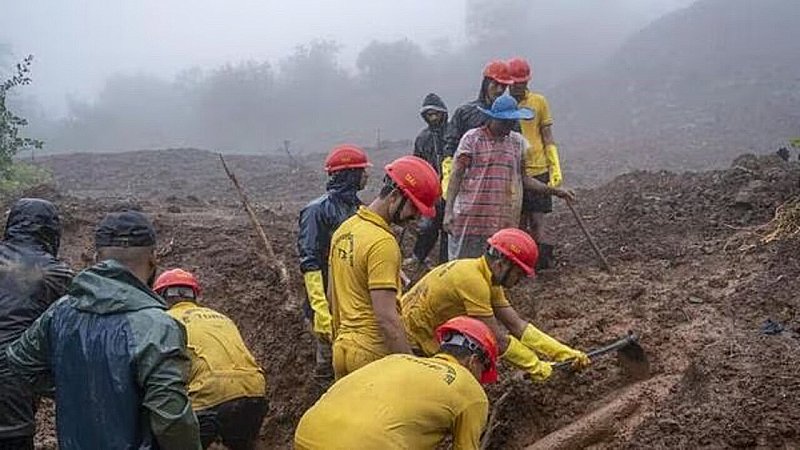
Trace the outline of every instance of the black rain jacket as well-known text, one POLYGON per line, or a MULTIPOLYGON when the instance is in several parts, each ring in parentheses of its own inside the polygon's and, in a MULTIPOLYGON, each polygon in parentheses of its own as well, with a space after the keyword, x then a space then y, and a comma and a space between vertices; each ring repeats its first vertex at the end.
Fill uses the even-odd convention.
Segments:
POLYGON ((486 102, 486 92, 489 81, 488 77, 484 79, 477 99, 460 106, 455 110, 451 118, 445 134, 445 157, 453 157, 458 147, 460 140, 465 133, 471 129, 481 127, 488 121, 489 117, 479 110, 478 106, 488 109, 492 106, 486 102))
POLYGON ((339 225, 354 214, 362 203, 356 194, 360 188, 362 169, 351 169, 334 173, 327 185, 327 192, 304 207, 301 211, 299 217, 299 230, 297 243, 300 260, 300 268, 303 273, 320 270, 323 276, 323 282, 327 290, 328 262, 328 257, 332 235, 339 225))
POLYGON ((57 211, 53 203, 38 199, 21 199, 13 206, 8 218, 3 241, 0 245, 0 387, 0 439, 29 436, 35 433, 35 399, 30 387, 15 374, 10 372, 5 356, 5 348, 20 336, 52 303, 64 294, 73 274, 65 263, 56 258, 60 243, 61 227, 57 211))
POLYGON ((428 123, 428 127, 422 130, 415 139, 414 148, 414 155, 424 159, 441 175, 441 163, 445 155, 445 133, 447 128, 448 112, 446 105, 438 95, 431 93, 424 98, 420 114, 425 122, 428 123), (431 110, 442 112, 444 116, 442 123, 436 126, 429 124, 425 118, 425 113, 431 110))

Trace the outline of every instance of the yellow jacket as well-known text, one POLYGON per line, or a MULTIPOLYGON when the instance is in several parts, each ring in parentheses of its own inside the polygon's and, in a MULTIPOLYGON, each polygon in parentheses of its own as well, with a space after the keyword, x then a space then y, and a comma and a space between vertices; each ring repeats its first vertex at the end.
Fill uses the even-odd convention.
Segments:
POLYGON ((230 400, 246 397, 264 397, 266 388, 266 383, 263 371, 245 345, 234 322, 222 314, 189 301, 183 301, 172 306, 167 312, 186 327, 187 335, 187 345, 191 358, 189 393, 193 409, 198 410, 209 408, 230 400))
POLYGON ((439 349, 434 334, 437 327, 451 318, 462 315, 477 317, 493 317, 495 307, 506 307, 511 306, 505 295, 503 287, 492 285, 491 272, 485 257, 455 260, 436 267, 423 277, 401 298, 402 318, 409 343, 427 355, 432 355, 439 349))
POLYGON ((453 435, 453 448, 458 449, 478 449, 480 436, 486 424, 488 412, 488 400, 484 391, 473 375, 450 355, 439 354, 432 358, 423 358, 405 354, 392 354, 351 373, 334 384, 301 419, 296 430, 294 443, 297 450, 374 449, 435 449, 447 434, 453 435))
POLYGON ((393 290, 399 294, 401 290, 400 269, 402 258, 399 246, 388 223, 380 216, 365 206, 361 206, 355 214, 342 223, 332 236, 329 258, 328 297, 330 301, 333 319, 334 346, 347 342, 382 356, 388 354, 372 305, 370 290, 382 289, 393 290))

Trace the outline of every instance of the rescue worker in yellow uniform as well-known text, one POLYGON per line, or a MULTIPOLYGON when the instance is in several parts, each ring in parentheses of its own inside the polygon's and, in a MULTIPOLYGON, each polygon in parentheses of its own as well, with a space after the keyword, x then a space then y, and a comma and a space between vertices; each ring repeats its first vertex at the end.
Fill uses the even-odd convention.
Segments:
POLYGON ((453 448, 460 450, 478 450, 481 433, 486 426, 488 411, 488 398, 479 383, 494 383, 497 378, 496 364, 497 348, 495 337, 489 328, 481 321, 463 316, 452 319, 437 329, 438 346, 434 356, 429 358, 403 354, 390 355, 370 364, 338 381, 302 417, 296 430, 294 443, 297 450, 364 449, 435 449, 448 434, 452 435, 453 448))
POLYGON ((489 326, 497 336, 502 358, 516 367, 528 373, 534 381, 545 381, 552 375, 552 362, 572 360, 574 369, 581 370, 591 363, 585 353, 562 344, 520 317, 506 297, 504 288, 510 288, 517 284, 524 275, 533 276, 538 253, 535 241, 524 231, 512 228, 499 231, 489 238, 486 253, 478 258, 460 259, 438 266, 426 275, 401 298, 402 316, 409 342, 417 354, 432 355, 437 347, 433 332, 439 325, 456 316, 465 315, 481 320, 489 326), (500 323, 508 330, 508 334, 501 330, 500 323))
MULTIPOLYGON (((563 181, 557 145, 554 140, 552 130, 553 120, 547 100, 542 94, 529 91, 528 84, 531 78, 531 68, 524 58, 513 58, 507 62, 513 83, 509 88, 509 92, 518 102, 518 106, 533 110, 535 114, 533 119, 519 121, 522 134, 531 146, 526 150, 525 161, 526 165, 525 174, 558 189, 563 181)), ((553 238, 546 232, 546 215, 553 211, 552 195, 536 193, 526 189, 523 197, 521 227, 530 232, 538 244, 540 255, 536 269, 541 270, 555 267, 553 238)))
POLYGON ((201 289, 195 275, 181 269, 174 269, 165 272, 155 281, 154 289, 169 305, 168 314, 183 325, 187 332, 187 346, 191 360, 189 387, 189 396, 200 425, 200 436, 203 449, 208 448, 213 442, 220 441, 230 450, 251 450, 255 448, 260 428, 268 408, 266 397, 266 383, 264 373, 246 346, 234 322, 223 314, 197 304, 201 289))
POLYGON ((401 251, 391 228, 392 224, 402 226, 414 220, 420 215, 432 218, 435 214, 435 204, 440 195, 439 179, 434 169, 422 159, 414 156, 404 156, 385 166, 384 185, 378 197, 369 206, 360 206, 355 215, 343 222, 332 236, 329 260, 328 298, 332 307, 334 340, 333 347, 333 359, 334 375, 337 380, 349 373, 388 354, 411 352, 400 320, 398 298, 401 293, 400 271, 402 260, 401 251))

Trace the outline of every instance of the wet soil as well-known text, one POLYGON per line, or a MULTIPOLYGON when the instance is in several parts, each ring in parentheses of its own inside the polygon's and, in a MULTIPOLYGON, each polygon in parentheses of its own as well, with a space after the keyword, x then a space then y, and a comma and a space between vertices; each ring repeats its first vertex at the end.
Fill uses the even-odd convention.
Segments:
MULTIPOLYGON (((492 400, 511 392, 499 409, 490 448, 521 449, 533 444, 537 448, 800 448, 800 304, 800 240, 793 238, 764 243, 761 239, 778 206, 800 194, 800 166, 770 157, 742 156, 727 170, 695 173, 636 172, 623 175, 600 187, 579 191, 578 210, 613 267, 613 274, 603 272, 568 209, 558 203, 550 219, 558 244, 559 266, 513 289, 508 295, 516 308, 538 326, 566 343, 588 351, 636 331, 651 361, 653 378, 641 382, 629 379, 611 356, 596 360, 590 369, 580 374, 558 373, 546 384, 531 383, 504 367, 500 383, 487 388, 492 400), (783 324, 784 333, 764 335, 760 327, 768 318, 783 324)), ((304 293, 296 258, 296 214, 302 205, 323 191, 324 174, 314 169, 323 158, 309 158, 300 167, 278 158, 230 156, 226 159, 248 192, 276 252, 290 270, 289 284, 280 285, 274 264, 265 264, 258 256, 260 245, 214 153, 173 149, 161 152, 57 156, 43 162, 54 170, 55 185, 27 193, 55 200, 64 215, 63 257, 77 269, 92 263, 92 227, 110 209, 132 202, 153 216, 159 235, 162 267, 182 266, 197 273, 205 287, 204 302, 234 319, 268 376, 271 411, 262 429, 263 448, 289 448, 295 423, 316 397, 310 377, 312 349, 300 309, 304 293)), ((52 408, 44 407, 37 442, 52 442, 52 408)), ((369 200, 379 183, 375 175, 363 199, 369 200)))

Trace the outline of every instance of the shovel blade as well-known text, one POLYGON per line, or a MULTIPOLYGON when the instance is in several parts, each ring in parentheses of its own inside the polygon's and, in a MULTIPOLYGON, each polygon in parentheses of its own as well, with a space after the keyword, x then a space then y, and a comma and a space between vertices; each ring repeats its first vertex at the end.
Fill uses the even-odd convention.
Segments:
POLYGON ((627 377, 637 380, 643 380, 649 378, 651 374, 649 360, 643 348, 635 340, 631 340, 628 344, 618 349, 617 355, 619 363, 627 377))

